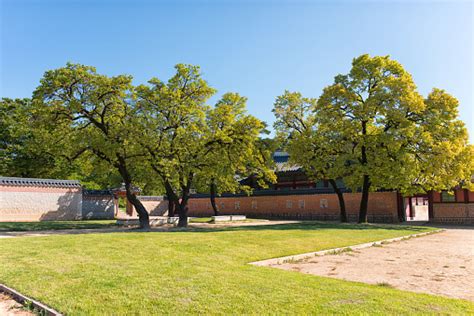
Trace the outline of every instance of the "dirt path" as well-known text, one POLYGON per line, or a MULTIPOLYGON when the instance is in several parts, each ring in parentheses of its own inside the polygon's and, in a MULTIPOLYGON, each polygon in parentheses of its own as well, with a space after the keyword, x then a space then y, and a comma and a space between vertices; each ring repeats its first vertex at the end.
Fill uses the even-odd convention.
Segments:
POLYGON ((31 312, 24 309, 23 310, 23 306, 8 296, 0 292, 0 315, 5 316, 31 316, 36 315, 31 312))
POLYGON ((443 232, 426 236, 364 249, 333 255, 320 256, 294 263, 287 263, 271 266, 278 268, 296 271, 304 273, 387 286, 392 286, 399 289, 465 299, 474 301, 474 227, 454 229, 450 227, 443 232))

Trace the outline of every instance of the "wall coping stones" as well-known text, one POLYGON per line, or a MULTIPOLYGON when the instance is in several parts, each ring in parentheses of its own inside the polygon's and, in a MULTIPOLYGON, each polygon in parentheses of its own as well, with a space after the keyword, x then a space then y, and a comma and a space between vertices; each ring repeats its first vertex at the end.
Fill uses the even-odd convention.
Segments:
POLYGON ((113 195, 111 191, 109 190, 93 190, 83 189, 83 195, 92 196, 111 196, 113 195))
POLYGON ((163 196, 142 196, 138 195, 137 198, 141 201, 163 201, 165 200, 163 196))
POLYGON ((0 177, 0 186, 26 186, 53 187, 76 188, 81 188, 80 182, 76 180, 47 179, 33 178, 6 177, 0 177))

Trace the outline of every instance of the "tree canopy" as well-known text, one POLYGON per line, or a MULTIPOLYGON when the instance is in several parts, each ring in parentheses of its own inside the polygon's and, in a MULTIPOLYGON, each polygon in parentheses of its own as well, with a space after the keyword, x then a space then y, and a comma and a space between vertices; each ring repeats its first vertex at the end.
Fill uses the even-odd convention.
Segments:
POLYGON ((359 216, 359 222, 366 222, 369 191, 385 189, 394 189, 406 194, 452 187, 460 182, 469 183, 472 172, 472 148, 468 146, 466 130, 463 123, 457 118, 457 100, 443 91, 435 88, 425 101, 418 92, 411 76, 399 63, 386 56, 375 56, 363 55, 354 59, 349 74, 336 76, 333 84, 325 88, 318 100, 304 98, 298 93, 286 93, 277 99, 274 111, 277 118, 276 129, 287 136, 289 148, 297 161, 316 177, 329 178, 335 177, 342 178, 347 186, 356 192, 361 188, 362 194, 359 216))
MULTIPOLYGON (((226 93, 212 106, 209 101, 217 92, 203 78, 199 66, 181 64, 175 65, 175 73, 167 82, 154 77, 145 84, 134 86, 130 75, 107 76, 98 73, 94 67, 69 63, 64 67, 46 71, 31 99, 1 99, 0 104, 0 174, 13 176, 78 178, 93 188, 124 182, 127 193, 127 197, 137 210, 142 228, 149 228, 148 213, 134 193, 133 186, 139 186, 151 191, 164 191, 180 215, 179 226, 187 226, 188 202, 192 189, 211 193, 211 202, 216 212, 215 196, 225 192, 251 191, 251 187, 241 180, 247 178, 264 187, 275 180, 271 158, 273 148, 268 140, 259 139, 266 131, 265 123, 246 112, 247 99, 237 93, 226 93)), ((341 179, 352 192, 361 191, 359 222, 366 222, 369 191, 394 189, 406 195, 434 190, 449 190, 459 185, 472 187, 471 177, 474 172, 474 147, 468 143, 467 129, 458 118, 458 100, 441 89, 433 89, 425 99, 418 91, 412 77, 401 64, 385 56, 361 55, 353 60, 351 69, 347 74, 335 76, 333 83, 325 88, 318 99, 305 97, 301 93, 285 91, 274 103, 275 127, 280 144, 290 153, 291 160, 301 166, 312 180, 328 179, 338 196, 341 210, 341 220, 347 221, 343 195, 336 181, 341 179)))

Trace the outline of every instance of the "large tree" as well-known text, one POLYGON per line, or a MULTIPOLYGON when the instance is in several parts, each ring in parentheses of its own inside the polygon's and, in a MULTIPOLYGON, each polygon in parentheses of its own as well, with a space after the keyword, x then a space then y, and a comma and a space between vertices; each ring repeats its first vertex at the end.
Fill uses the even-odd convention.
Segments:
POLYGON ((125 185, 127 198, 137 211, 141 228, 149 229, 149 218, 148 213, 135 194, 133 187, 135 169, 140 169, 139 159, 144 156, 143 150, 134 140, 137 134, 144 133, 139 127, 133 95, 132 77, 123 75, 109 77, 97 73, 94 67, 75 64, 68 64, 64 67, 46 72, 41 80, 41 84, 35 91, 33 97, 36 107, 36 113, 41 119, 42 141, 49 151, 53 151, 72 159, 79 157, 85 153, 91 153, 97 158, 106 163, 119 173, 125 185))
POLYGON ((188 203, 191 191, 198 177, 218 181, 216 177, 227 180, 236 176, 235 172, 241 168, 240 164, 224 166, 221 162, 221 154, 236 153, 236 148, 241 145, 242 154, 248 156, 244 151, 248 150, 256 139, 263 126, 262 122, 251 116, 244 113, 245 99, 236 94, 226 94, 214 109, 208 106, 207 101, 215 92, 201 76, 200 69, 196 66, 179 64, 176 68, 176 74, 165 83, 155 78, 149 81, 148 85, 139 86, 137 90, 138 102, 141 113, 145 117, 147 134, 141 141, 148 152, 149 163, 152 169, 161 179, 168 195, 169 202, 176 206, 179 216, 179 227, 187 226, 188 203))
MULTIPOLYGON (((388 189, 400 189, 405 192, 413 192, 415 186, 420 187, 420 179, 430 178, 432 181, 423 180, 423 191, 458 181, 466 172, 460 172, 453 175, 448 168, 437 170, 430 168, 430 159, 437 159, 436 164, 447 166, 452 165, 459 153, 464 151, 466 146, 466 132, 462 123, 457 118, 456 103, 436 89, 425 101, 417 91, 411 75, 397 62, 387 57, 363 55, 353 60, 350 72, 346 75, 338 75, 331 86, 326 87, 318 100, 319 122, 321 128, 327 129, 336 128, 340 133, 344 151, 340 153, 342 161, 347 161, 350 171, 349 175, 345 177, 345 181, 354 191, 361 187, 362 193, 359 215, 359 222, 366 222, 369 194, 371 190, 388 189), (442 154, 443 148, 453 154, 442 154)), ((460 164, 460 168, 465 171, 466 165, 460 164)))
POLYGON ((343 154, 345 144, 343 141, 339 126, 335 125, 330 127, 319 124, 319 111, 316 99, 303 97, 301 93, 285 91, 285 93, 277 98, 275 102, 273 111, 275 115, 276 119, 274 126, 277 133, 277 137, 284 149, 288 151, 290 155, 290 161, 300 166, 305 172, 308 177, 314 181, 318 181, 323 179, 328 181, 338 197, 340 212, 340 220, 347 223, 347 217, 343 192, 336 181, 345 177, 349 171, 343 154))
POLYGON ((209 192, 211 205, 215 215, 219 215, 219 210, 216 200, 216 196, 226 192, 230 193, 243 192, 250 194, 254 188, 244 181, 250 178, 260 187, 267 187, 269 182, 275 182, 275 176, 271 168, 271 153, 258 138, 264 130, 265 126, 263 122, 246 113, 246 98, 236 93, 226 93, 207 114, 207 123, 211 134, 216 144, 207 155, 206 160, 208 161, 196 175, 196 187, 201 192, 209 192))

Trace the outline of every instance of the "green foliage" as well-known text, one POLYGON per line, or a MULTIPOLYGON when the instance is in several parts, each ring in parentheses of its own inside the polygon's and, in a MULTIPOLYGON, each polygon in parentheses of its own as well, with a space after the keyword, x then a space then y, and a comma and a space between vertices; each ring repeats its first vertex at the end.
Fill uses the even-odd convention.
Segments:
POLYGON ((242 189, 237 181, 239 177, 257 174, 260 178, 271 177, 271 172, 263 162, 263 156, 257 144, 258 136, 265 126, 261 121, 245 112, 246 98, 234 93, 226 93, 214 107, 208 106, 206 102, 216 92, 201 77, 200 69, 196 66, 178 64, 176 68, 176 74, 166 83, 154 78, 148 84, 137 87, 137 104, 144 123, 142 128, 148 132, 136 140, 148 151, 148 161, 151 168, 160 178, 172 199, 181 201, 180 206, 185 208, 192 187, 204 187, 214 179, 221 190, 234 191, 242 189))
POLYGON ((353 60, 351 71, 346 75, 337 75, 333 84, 325 88, 319 100, 304 98, 298 93, 287 92, 276 99, 274 111, 277 119, 275 126, 279 136, 287 146, 295 162, 300 163, 313 178, 330 177, 341 177, 352 190, 357 190, 362 187, 364 177, 368 180, 364 187, 371 190, 386 189, 396 189, 405 194, 409 194, 433 190, 450 189, 460 183, 470 184, 470 178, 474 171, 473 164, 473 148, 467 144, 467 130, 457 116, 458 101, 442 90, 434 89, 425 100, 417 91, 411 75, 397 62, 387 57, 363 55, 353 60))
MULTIPOLYGON (((48 71, 44 75, 39 86, 34 93, 35 111, 39 118, 39 137, 44 148, 53 153, 54 157, 63 157, 70 161, 77 160, 81 162, 81 169, 92 175, 118 173, 123 177, 130 178, 133 169, 140 156, 139 149, 130 139, 135 130, 134 107, 131 101, 133 88, 130 76, 123 76, 109 77, 97 74, 95 68, 76 64, 67 64, 66 67, 48 71)), ((111 181, 103 179, 102 183, 111 181)))
POLYGON ((370 177, 369 185, 372 190, 388 188, 393 189, 399 188, 406 178, 398 172, 406 165, 407 156, 406 145, 416 142, 417 117, 422 113, 425 107, 422 96, 417 93, 415 85, 410 74, 406 72, 399 63, 386 57, 363 55, 354 59, 349 74, 336 76, 334 84, 325 88, 318 102, 320 109, 320 122, 321 128, 329 129, 333 128, 339 130, 344 147, 341 155, 347 163, 348 174, 345 178, 345 183, 354 190, 361 187, 363 176, 370 177))
POLYGON ((0 102, 0 175, 4 176, 23 177, 53 177, 67 175, 67 169, 46 152, 42 152, 38 147, 34 129, 31 128, 36 119, 32 114, 32 105, 30 99, 14 99, 3 98, 0 102))
POLYGON ((302 167, 309 178, 315 181, 326 179, 335 179, 342 178, 348 174, 345 158, 342 154, 346 148, 341 131, 337 125, 329 126, 321 124, 320 108, 317 103, 316 99, 302 97, 301 93, 285 91, 285 93, 277 98, 275 102, 273 111, 276 117, 276 121, 274 126, 277 132, 277 138, 279 142, 290 154, 290 161, 302 167))
POLYGON ((226 93, 207 114, 207 121, 213 144, 210 144, 210 149, 205 158, 206 162, 197 174, 196 185, 203 192, 208 192, 210 186, 213 182, 217 189, 217 193, 229 192, 233 193, 243 191, 251 193, 252 188, 240 180, 252 177, 262 187, 266 187, 268 182, 275 182, 275 176, 271 168, 271 151, 266 148, 264 143, 258 139, 265 126, 263 122, 246 113, 246 99, 235 93, 226 93))

